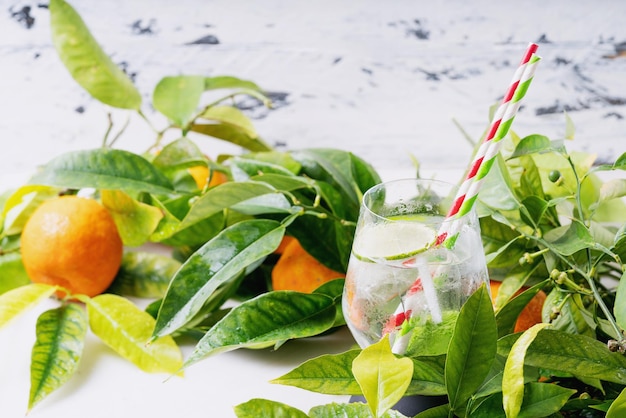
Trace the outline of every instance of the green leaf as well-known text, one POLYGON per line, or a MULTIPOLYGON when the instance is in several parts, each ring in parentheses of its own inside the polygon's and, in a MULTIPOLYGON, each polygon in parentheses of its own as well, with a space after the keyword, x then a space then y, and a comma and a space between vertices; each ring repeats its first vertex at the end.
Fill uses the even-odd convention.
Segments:
POLYGON ((314 392, 332 395, 361 395, 362 391, 352 372, 352 365, 354 360, 360 353, 361 349, 356 349, 337 354, 326 354, 306 361, 294 369, 280 377, 272 380, 271 383, 286 385, 296 387, 314 392))
POLYGON ((216 76, 212 77, 205 77, 204 80, 205 83, 204 88, 206 91, 220 89, 238 89, 254 91, 258 92, 262 92, 261 88, 255 83, 251 81, 242 79, 232 76, 216 76))
MULTIPOLYGON (((226 182, 215 187, 209 190, 195 201, 181 223, 180 229, 187 228, 226 209, 231 208, 237 205, 243 205, 247 202, 264 195, 280 195, 281 203, 284 197, 272 187, 264 183, 250 182, 226 182)), ((274 210, 271 207, 266 210, 274 210)))
POLYGON ((55 292, 56 287, 43 284, 28 284, 8 291, 0 295, 0 328, 5 326, 20 315, 39 304, 43 300, 51 296, 55 292))
POLYGON ((598 202, 602 202, 623 197, 626 196, 626 179, 613 179, 604 183, 600 188, 600 193, 598 198, 598 202))
POLYGON ((286 229, 276 221, 268 220, 249 220, 239 222, 225 229, 190 256, 173 278, 160 308, 154 332, 154 336, 166 335, 185 325, 202 307, 205 302, 218 287, 238 276, 240 272, 273 252, 278 247, 286 229))
POLYGON ((205 119, 219 122, 231 126, 240 131, 250 138, 254 139, 258 138, 258 134, 252 122, 243 112, 236 108, 231 106, 211 106, 201 113, 199 117, 205 119))
POLYGON ((527 289, 510 300, 498 310, 496 317, 498 328, 498 337, 502 337, 513 332, 515 327, 516 322, 521 312, 537 293, 543 289, 550 282, 550 278, 527 289))
POLYGON ((204 90, 204 76, 196 76, 182 75, 180 76, 170 76, 162 78, 157 84, 153 93, 153 104, 156 109, 164 115, 177 126, 181 128, 185 127, 191 119, 199 105, 200 99, 204 90))
POLYGON ((175 342, 169 335, 150 342, 155 322, 154 318, 123 297, 110 294, 103 294, 83 301, 87 304, 90 327, 93 333, 121 356, 134 364, 143 371, 151 373, 175 373, 179 371, 182 365, 182 354, 175 342))
POLYGON ((548 137, 541 135, 534 134, 536 135, 530 135, 522 139, 517 145, 513 153, 509 158, 511 159, 527 155, 538 153, 546 152, 556 150, 553 144, 548 137))
POLYGON ((565 130, 564 139, 573 140, 575 136, 575 126, 573 121, 568 112, 564 112, 565 120, 565 130))
POLYGON ((5 235, 19 234, 28 219, 35 209, 45 200, 58 195, 58 189, 42 186, 37 186, 27 185, 19 188, 9 196, 4 205, 2 211, 0 218, 3 226, 0 230, 5 235))
POLYGON ((195 142, 185 137, 182 137, 165 145, 152 161, 152 164, 160 170, 167 173, 173 171, 183 168, 187 168, 199 165, 207 165, 208 161, 207 157, 197 145, 195 142))
POLYGON ((626 389, 623 389, 620 393, 618 397, 612 402, 610 407, 606 414, 606 418, 620 418, 626 416, 626 389))
POLYGON ((186 367, 210 355, 242 348, 263 348, 282 343, 290 339, 301 338, 317 335, 329 329, 333 325, 335 317, 335 310, 333 300, 325 295, 317 294, 308 294, 290 291, 274 291, 262 294, 235 307, 208 331, 198 343, 190 356, 185 362, 186 367))
POLYGON ((242 130, 241 129, 230 124, 222 123, 202 123, 204 124, 192 123, 189 129, 194 132, 224 140, 231 143, 251 151, 271 151, 272 147, 264 142, 262 139, 256 136, 252 137, 242 130))
POLYGON ((614 311, 615 319, 620 327, 622 329, 626 329, 626 273, 622 274, 622 275, 617 288, 614 305, 614 311))
MULTIPOLYGON (((355 402, 346 404, 333 403, 324 405, 314 406, 309 412, 309 417, 314 418, 374 418, 367 404, 355 402)), ((406 416, 399 412, 392 410, 390 410, 375 418, 406 418, 406 416)))
POLYGON ((555 228, 547 232, 544 237, 545 239, 555 251, 565 256, 569 256, 581 250, 595 247, 595 241, 587 228, 578 219, 573 219, 569 226, 555 228))
MULTIPOLYGON (((546 329, 538 334, 526 353, 525 360, 527 366, 538 367, 578 376, 582 378, 594 378, 626 385, 626 358, 621 354, 609 351, 606 345, 594 338, 550 329, 546 329)), ((514 335, 510 338, 506 337, 498 341, 498 354, 506 357, 516 336, 514 335)))
POLYGON ((31 359, 31 382, 28 409, 30 410, 52 392, 67 382, 75 373, 82 354, 87 330, 87 319, 83 308, 75 304, 66 304, 61 307, 46 311, 38 317, 36 327, 36 341, 33 347, 31 359))
POLYGON ((21 286, 27 285, 30 283, 30 279, 26 272, 22 262, 21 253, 8 253, 0 256, 0 295, 6 292, 21 286))
POLYGON ((534 418, 547 417, 558 413, 568 400, 577 390, 571 389, 554 384, 544 383, 532 382, 525 385, 522 406, 519 412, 518 418, 534 418))
POLYGON ((484 178, 483 183, 478 196, 480 202, 493 209, 505 211, 518 209, 520 204, 515 193, 513 184, 507 169, 506 164, 501 154, 497 154, 495 162, 489 172, 484 178))
POLYGON ((385 335, 380 341, 365 348, 353 361, 353 373, 361 389, 371 411, 374 416, 379 417, 396 404, 404 395, 411 381, 413 370, 413 363, 408 357, 398 358, 392 353, 388 335, 385 335))
POLYGON ((503 376, 503 405, 508 418, 516 418, 520 412, 524 395, 524 363, 527 350, 539 332, 549 325, 541 323, 533 326, 524 332, 521 336, 513 345, 506 361, 503 376))
POLYGON ((102 204, 108 209, 112 216, 125 246, 139 246, 147 242, 159 223, 163 216, 162 212, 156 207, 138 201, 122 191, 108 190, 103 190, 101 193, 102 204))
POLYGON ((451 411, 461 411, 474 392, 480 387, 489 372, 496 353, 497 329, 491 300, 486 286, 482 285, 464 304, 461 309, 448 350, 445 366, 445 378, 451 411))
POLYGON ((53 43, 61 60, 72 76, 90 95, 105 104, 118 108, 139 110, 142 101, 141 96, 129 77, 117 66, 101 48, 78 13, 67 3, 62 0, 51 0, 49 5, 53 43))
POLYGON ((153 252, 141 251, 132 251, 124 254, 120 268, 112 285, 107 291, 109 293, 115 293, 120 295, 144 298, 159 298, 164 296, 171 280, 182 264, 178 261, 169 256, 153 252))
POLYGON ((30 184, 36 184, 77 189, 91 187, 99 189, 119 189, 129 191, 143 191, 158 194, 166 194, 173 191, 170 182, 146 160, 142 157, 127 151, 114 149, 94 149, 68 152, 57 157, 48 162, 43 169, 30 180, 30 184))
POLYGON ((263 417, 282 418, 308 418, 307 414, 293 407, 274 401, 256 398, 235 406, 234 410, 237 417, 240 418, 259 418, 263 417))

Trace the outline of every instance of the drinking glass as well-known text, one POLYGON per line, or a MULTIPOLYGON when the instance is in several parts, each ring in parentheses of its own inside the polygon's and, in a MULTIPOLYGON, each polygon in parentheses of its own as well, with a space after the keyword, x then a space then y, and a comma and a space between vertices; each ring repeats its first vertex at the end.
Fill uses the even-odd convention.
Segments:
POLYGON ((437 355, 445 353, 462 305, 483 283, 490 287, 478 220, 474 210, 459 218, 446 218, 457 190, 455 185, 443 181, 422 179, 402 179, 375 185, 364 194, 348 267, 342 301, 343 312, 349 328, 357 343, 363 348, 378 341, 388 333, 394 353, 409 355, 437 355))

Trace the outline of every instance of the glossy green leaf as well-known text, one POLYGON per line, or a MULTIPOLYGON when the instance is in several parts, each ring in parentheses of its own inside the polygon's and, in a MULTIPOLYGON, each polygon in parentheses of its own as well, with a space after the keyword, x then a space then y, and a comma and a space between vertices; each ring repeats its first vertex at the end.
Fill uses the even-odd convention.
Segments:
POLYGON ((543 322, 551 322, 551 329, 558 330, 570 333, 585 335, 589 337, 595 337, 595 330, 589 326, 585 319, 583 312, 584 307, 581 296, 577 294, 571 294, 555 286, 547 295, 542 311, 542 316, 543 322), (556 319, 550 320, 552 313, 552 308, 558 308, 559 314, 556 319))
POLYGON ((622 329, 626 329, 626 272, 621 276, 616 293, 614 307, 614 313, 617 323, 622 329))
POLYGON ((342 301, 343 291, 345 280, 341 278, 329 281, 321 285, 312 292, 314 293, 323 294, 333 299, 336 307, 336 315, 335 320, 334 327, 340 326, 346 324, 342 309, 342 301))
POLYGON ((26 272, 22 262, 21 253, 14 252, 0 255, 0 295, 6 292, 21 286, 27 285, 30 283, 30 279, 26 272))
POLYGON ((368 405, 364 403, 355 402, 353 403, 330 403, 330 404, 314 406, 309 412, 309 417, 312 418, 408 418, 401 413, 394 410, 390 410, 379 416, 372 415, 368 405))
POLYGON ((498 154, 494 163, 487 176, 484 177, 483 183, 478 198, 480 202, 491 208, 504 211, 519 209, 520 204, 514 190, 512 182, 502 155, 498 154))
MULTIPOLYGON (((536 336, 532 344, 528 349, 524 360, 528 366, 538 367, 570 374, 584 378, 594 378, 626 385, 626 358, 621 354, 609 351, 606 345, 600 341, 586 336, 548 329, 545 329, 536 336)), ((498 354, 507 357, 516 336, 514 335, 509 338, 503 338, 498 341, 498 354)))
POLYGON ((162 78, 157 84, 153 92, 153 104, 155 108, 164 115, 178 127, 184 128, 197 111, 202 94, 204 91, 204 76, 198 76, 182 75, 180 76, 170 76, 162 78))
POLYGON ((225 229, 190 256, 172 280, 161 306, 154 332, 155 336, 167 335, 186 324, 202 307, 205 302, 218 287, 238 276, 240 272, 273 252, 279 245, 285 231, 284 226, 273 220, 249 220, 237 223, 225 229))
POLYGON ((5 235, 19 234, 28 219, 35 209, 45 200, 58 195, 59 190, 51 187, 27 185, 19 188, 8 197, 3 207, 0 219, 2 219, 3 224, 0 230, 5 235))
POLYGON ((255 83, 251 81, 232 76, 215 76, 213 77, 205 77, 204 81, 205 83, 204 87, 206 91, 220 89, 234 89, 249 90, 258 92, 262 92, 261 88, 255 83))
POLYGON ((186 168, 199 165, 207 165, 208 161, 207 157, 198 146, 195 142, 185 137, 183 137, 166 144, 163 148, 153 160, 152 164, 160 170, 166 172, 182 168, 186 168))
POLYGON ((299 176, 287 175, 270 173, 266 174, 254 175, 249 177, 249 181, 266 183, 277 190, 283 192, 291 192, 302 189, 313 189, 315 185, 315 181, 299 176))
POLYGON ((143 251, 132 251, 124 254, 120 268, 113 283, 107 292, 128 296, 144 298, 159 298, 164 296, 171 280, 182 264, 178 261, 169 256, 153 252, 143 251))
POLYGON ((43 300, 51 296, 56 291, 55 287, 43 284, 28 284, 8 291, 0 295, 0 328, 5 326, 20 315, 39 304, 43 300))
POLYGON ((517 145, 513 153, 509 158, 514 158, 526 155, 538 153, 543 152, 553 151, 554 147, 552 142, 548 137, 541 135, 536 134, 534 135, 530 135, 522 139, 517 145))
POLYGON ((529 225, 535 228, 540 224, 544 215, 548 208, 548 202, 535 195, 529 196, 522 200, 522 205, 523 205, 520 209, 522 219, 529 225))
POLYGON ((606 418, 620 418, 626 416, 626 389, 623 389, 620 393, 618 397, 612 402, 610 407, 607 412, 606 418))
POLYGON ((193 203, 190 210, 182 221, 181 228, 186 228, 224 210, 236 205, 264 195, 273 194, 279 194, 274 188, 264 183, 248 182, 226 182, 215 187, 209 190, 193 203))
POLYGON ((122 191, 118 190, 103 190, 101 193, 102 204, 110 211, 125 246, 139 246, 147 242, 159 223, 163 216, 162 212, 156 207, 138 201, 122 191))
POLYGON ((507 418, 515 418, 519 416, 524 396, 524 364, 526 352, 538 333, 550 324, 535 324, 523 333, 519 339, 514 343, 508 356, 505 365, 503 376, 503 403, 507 418))
POLYGON ((297 176, 288 169, 280 165, 256 159, 241 157, 234 157, 229 160, 229 165, 233 173, 233 178, 237 181, 245 181, 250 179, 250 177, 256 176, 261 179, 264 174, 277 174, 296 179, 307 180, 297 176))
POLYGON ((30 377, 31 381, 28 408, 30 410, 52 392, 60 387, 68 381, 76 371, 83 351, 85 337, 87 332, 87 318, 83 308, 75 304, 66 304, 58 308, 46 311, 38 317, 36 327, 36 340, 32 351, 30 377))
POLYGON ((255 398, 234 407, 234 412, 238 418, 258 418, 262 417, 283 418, 308 418, 307 414, 295 408, 276 401, 255 398))
POLYGON ((554 384, 544 383, 532 382, 525 385, 522 406, 518 415, 519 418, 533 418, 548 417, 558 413, 570 397, 578 391, 554 384))
POLYGON ((282 343, 290 339, 301 338, 317 335, 329 329, 333 325, 335 317, 335 310, 333 300, 325 295, 300 293, 291 291, 274 291, 262 294, 235 307, 206 333, 196 346, 193 352, 185 362, 185 367, 195 363, 208 356, 241 348, 263 348, 282 343))
POLYGON ((398 402, 404 395, 411 381, 413 373, 413 362, 407 357, 398 358, 392 353, 388 335, 378 342, 363 349, 353 362, 353 373, 359 385, 373 415, 377 417, 381 416, 398 402))
POLYGON ((243 112, 236 108, 231 106, 211 106, 204 110, 199 116, 201 118, 216 121, 233 127, 244 133, 247 137, 254 139, 258 137, 258 134, 252 122, 243 112))
POLYGON ((104 103, 113 107, 139 110, 142 101, 141 96, 129 77, 118 67, 102 49, 80 16, 69 4, 62 0, 51 0, 49 5, 50 13, 50 22, 52 33, 52 40, 59 57, 72 76, 91 96, 104 103))
POLYGON ((360 354, 361 350, 356 349, 337 354, 326 354, 306 361, 294 369, 280 377, 272 380, 271 383, 292 386, 307 390, 314 392, 332 395, 361 395, 362 391, 352 372, 352 364, 355 358, 360 354))
POLYGON ((86 300, 89 318, 89 324, 93 333, 121 356, 134 364, 143 371, 151 373, 177 373, 182 365, 182 353, 173 339, 168 335, 150 342, 155 323, 154 318, 139 308, 127 299, 113 294, 103 294, 86 300))
POLYGON ((240 129, 229 124, 223 123, 193 123, 190 127, 191 131, 223 140, 239 146, 250 151, 268 151, 272 150, 272 147, 264 142, 261 138, 250 136, 240 129))
POLYGON ((95 149, 89 150, 72 151, 61 155, 48 162, 43 169, 30 180, 30 184, 36 184, 77 189, 91 187, 99 189, 119 189, 129 191, 143 191, 158 194, 166 194, 173 191, 170 182, 146 160, 142 157, 127 151, 114 149, 95 149))
POLYGON ((492 363, 496 353, 497 329, 491 299, 487 289, 484 284, 470 296, 461 309, 448 350, 445 366, 445 378, 451 410, 456 411, 462 411, 466 403, 483 382, 490 371, 492 363))
POLYGON ((553 248, 562 255, 569 256, 581 250, 588 248, 593 248, 595 245, 595 241, 586 227, 579 221, 574 219, 569 226, 566 227, 556 228, 548 232, 544 237, 549 244, 553 248))

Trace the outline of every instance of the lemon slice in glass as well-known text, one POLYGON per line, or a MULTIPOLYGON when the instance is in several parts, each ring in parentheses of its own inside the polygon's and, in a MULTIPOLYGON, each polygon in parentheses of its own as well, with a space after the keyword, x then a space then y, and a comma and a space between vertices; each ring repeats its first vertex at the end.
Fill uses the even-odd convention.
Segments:
POLYGON ((416 222, 390 222, 388 223, 371 224, 363 227, 353 245, 353 253, 357 258, 373 260, 379 259, 392 260, 402 260, 411 257, 424 251, 436 240, 436 230, 426 225, 416 222))

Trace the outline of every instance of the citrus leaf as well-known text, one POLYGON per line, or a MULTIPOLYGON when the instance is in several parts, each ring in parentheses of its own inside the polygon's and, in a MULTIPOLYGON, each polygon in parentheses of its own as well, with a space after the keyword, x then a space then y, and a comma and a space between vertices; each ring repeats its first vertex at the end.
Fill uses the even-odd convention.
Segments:
POLYGON ((144 371, 152 373, 175 373, 179 371, 182 365, 182 355, 174 340, 169 335, 150 342, 155 321, 153 317, 140 309, 127 299, 116 295, 108 294, 103 294, 86 300, 90 327, 93 333, 112 349, 144 371))
MULTIPOLYGON (((622 384, 626 384, 626 358, 621 354, 609 351, 606 344, 593 338, 561 331, 546 329, 537 335, 526 353, 524 360, 526 365, 570 374, 583 378, 594 378, 622 384)), ((498 340, 498 355, 507 356, 514 342, 518 335, 514 334, 498 340)))
POLYGON ((36 327, 36 341, 33 347, 31 359, 31 382, 28 409, 32 408, 52 392, 60 387, 70 379, 75 372, 82 354, 87 330, 87 320, 84 309, 80 306, 70 303, 55 309, 46 311, 38 317, 36 327))
POLYGON ((503 403, 507 418, 514 418, 518 417, 522 404, 524 396, 524 366, 526 353, 528 348, 540 331, 550 325, 542 323, 534 325, 523 333, 517 341, 513 345, 506 361, 503 376, 502 390, 503 396, 503 403))
POLYGON ((4 327, 11 321, 23 313, 34 307, 43 300, 51 296, 55 292, 56 287, 43 284, 28 284, 8 291, 0 295, 0 328, 4 327))
POLYGON ((218 287, 232 279, 237 277, 240 272, 273 252, 279 245, 286 229, 280 223, 270 220, 248 220, 239 222, 225 229, 190 256, 173 278, 160 308, 154 331, 155 337, 169 334, 187 323, 202 307, 205 302, 218 287))
POLYGON ((160 170, 167 172, 176 170, 182 168, 188 168, 193 166, 202 165, 206 166, 208 162, 208 158, 196 144, 190 139, 183 137, 171 142, 164 146, 160 153, 152 160, 152 164, 160 170))
POLYGON ((317 335, 331 328, 335 318, 335 309, 333 300, 325 295, 317 294, 308 294, 291 291, 275 291, 262 294, 235 307, 211 328, 198 343, 189 357, 185 362, 186 367, 210 355, 242 348, 263 348, 282 343, 290 339, 301 338, 317 335))
POLYGON ((274 401, 256 398, 235 406, 234 410, 237 417, 240 418, 257 418, 262 417, 285 418, 308 418, 307 414, 293 407, 274 401))
POLYGON ((594 248, 595 244, 595 241, 589 231, 580 221, 573 219, 570 225, 566 227, 555 228, 549 231, 544 237, 545 239, 555 251, 565 256, 569 256, 581 250, 588 248, 594 248))
POLYGON ((223 123, 201 123, 203 124, 194 123, 190 125, 190 130, 194 132, 224 140, 251 151, 271 151, 272 147, 264 142, 261 138, 250 136, 240 129, 229 124, 223 123))
POLYGON ((557 149, 550 139, 547 137, 542 135, 534 134, 523 138, 517 145, 513 153, 509 158, 511 159, 526 155, 544 152, 553 151, 557 149))
MULTIPOLYGON (((187 228, 228 208, 238 205, 242 205, 247 201, 266 195, 283 195, 276 191, 273 187, 263 183, 251 182, 226 182, 215 187, 209 190, 194 202, 189 211, 181 222, 180 229, 187 228)), ((272 206, 266 209, 272 211, 272 206)))
POLYGON ((118 189, 130 191, 143 191, 158 194, 166 194, 173 191, 170 182, 146 160, 142 157, 127 151, 114 149, 94 149, 68 152, 57 157, 48 162, 43 169, 30 180, 30 184, 36 184, 77 189, 91 187, 99 189, 118 189))
POLYGON ((233 177, 235 181, 245 181, 250 179, 250 177, 255 176, 262 181, 263 179, 263 175, 270 174, 280 174, 295 179, 300 179, 302 182, 308 180, 297 176, 286 168, 280 165, 269 162, 257 160, 252 158, 235 157, 229 160, 229 165, 233 173, 233 177))
POLYGON ((626 415, 626 389, 623 389, 615 400, 611 404, 606 414, 606 418, 618 418, 622 417, 626 415))
MULTIPOLYGON (((0 295, 6 292, 24 285, 28 285, 31 281, 25 270, 20 253, 8 253, 0 256, 0 295)), ((3 310, 0 306, 0 312, 3 310)))
MULTIPOLYGON (((314 418, 374 418, 367 404, 355 402, 346 404, 334 403, 316 406, 309 411, 309 417, 314 418)), ((376 418, 406 418, 406 416, 399 412, 393 410, 389 410, 376 418)), ((441 417, 448 417, 447 413, 441 417)))
POLYGON ((251 121, 243 112, 236 108, 231 106, 211 106, 201 113, 199 117, 205 119, 216 121, 233 127, 240 131, 250 138, 255 139, 259 136, 251 121))
POLYGON ((103 190, 101 193, 102 204, 110 211, 125 246, 139 246, 148 241, 151 235, 156 229, 160 221, 164 216, 160 209, 156 207, 136 200, 122 191, 118 190, 103 190))
POLYGON ((183 128, 187 125, 198 108, 201 96, 204 91, 204 76, 197 76, 182 75, 180 76, 171 76, 162 78, 157 84, 153 93, 153 104, 155 108, 164 115, 178 127, 183 128))
POLYGON ((239 89, 250 90, 258 92, 262 92, 261 88, 255 83, 251 81, 242 79, 232 76, 216 76, 212 77, 204 77, 204 88, 206 91, 220 89, 239 89))
POLYGON ((352 372, 352 364, 355 358, 360 354, 361 350, 356 349, 337 354, 326 354, 306 361, 286 374, 270 381, 271 383, 292 386, 307 390, 314 392, 332 395, 361 395, 362 391, 352 372))
POLYGON ((144 298, 159 298, 164 295, 171 280, 182 264, 178 261, 169 256, 152 252, 138 251, 124 253, 120 268, 112 285, 107 291, 109 293, 114 293, 125 296, 130 296, 144 298))
POLYGON ((72 76, 90 95, 105 104, 118 108, 139 110, 142 101, 141 96, 129 77, 117 66, 111 60, 101 48, 78 13, 67 3, 62 0, 51 0, 49 5, 53 43, 61 60, 72 76))
POLYGON ((19 188, 9 196, 4 205, 0 219, 3 219, 3 228, 0 228, 5 236, 20 233, 27 220, 39 204, 47 199, 58 195, 58 190, 51 187, 27 185, 19 188))
POLYGON ((613 179, 604 183, 600 188, 600 194, 597 202, 601 202, 618 198, 626 196, 626 179, 613 179))
POLYGON ((489 373, 496 353, 497 332, 496 323, 491 300, 486 286, 482 285, 479 289, 474 292, 461 308, 449 346, 445 366, 445 380, 452 411, 460 411, 472 395, 480 386, 489 373))
POLYGON ((365 348, 353 361, 353 372, 373 415, 379 417, 395 405, 404 395, 411 381, 413 373, 413 362, 407 357, 398 358, 392 353, 388 334, 379 341, 365 348))
POLYGON ((525 387, 522 406, 518 416, 520 418, 536 418, 552 416, 558 413, 568 400, 577 390, 571 389, 554 384, 533 382, 529 382, 525 387))
POLYGON ((626 329, 626 273, 624 273, 620 279, 616 293, 614 307, 614 312, 615 318, 617 322, 621 329, 626 329))

